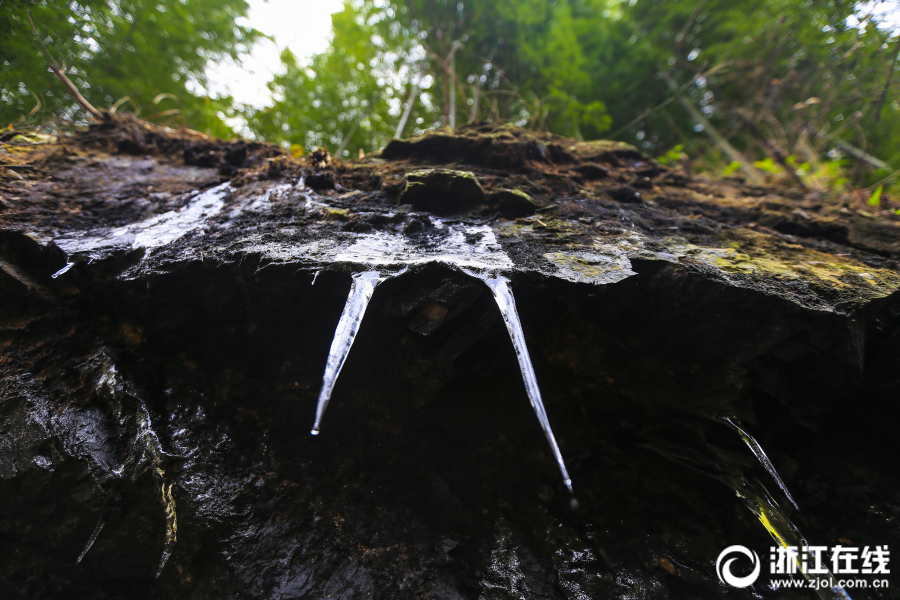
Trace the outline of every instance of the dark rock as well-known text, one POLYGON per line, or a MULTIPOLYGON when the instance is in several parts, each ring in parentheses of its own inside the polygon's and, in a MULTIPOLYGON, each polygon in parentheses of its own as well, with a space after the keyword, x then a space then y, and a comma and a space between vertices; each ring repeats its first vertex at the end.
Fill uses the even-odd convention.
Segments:
POLYGON ((664 178, 664 183, 668 185, 679 187, 683 187, 687 185, 689 181, 689 178, 681 174, 669 172, 664 178))
POLYGON ((634 187, 640 189, 652 189, 653 183, 649 177, 638 177, 630 184, 634 187))
POLYGON ((502 216, 509 218, 515 218, 532 215, 536 212, 538 206, 529 195, 520 190, 506 189, 499 189, 489 193, 487 197, 488 204, 498 209, 502 216))
POLYGON ((434 168, 419 170, 407 173, 400 202, 410 204, 417 210, 423 210, 443 215, 454 214, 464 212, 479 204, 483 204, 485 199, 484 192, 473 172, 434 168))
POLYGON ((595 180, 605 178, 609 176, 609 170, 603 166, 592 164, 586 164, 578 167, 574 170, 590 180, 595 180))
POLYGON ((225 161, 230 166, 237 167, 241 167, 248 158, 248 153, 247 144, 244 142, 238 142, 228 148, 225 153, 225 161))
POLYGON ((314 190, 326 190, 335 189, 336 185, 334 173, 330 171, 321 171, 310 174, 304 179, 307 186, 314 190))
POLYGON ((561 164, 576 162, 576 157, 560 143, 548 143, 547 146, 551 159, 554 163, 561 164))
POLYGON ((218 167, 222 159, 223 153, 220 148, 210 143, 203 142, 191 144, 184 148, 183 153, 183 157, 186 164, 194 166, 211 168, 218 167))
POLYGON ((665 169, 656 164, 636 169, 634 174, 639 178, 645 177, 651 179, 661 174, 666 173, 665 169))
POLYGON ((426 231, 434 229, 434 225, 428 217, 424 216, 411 217, 404 226, 403 231, 405 235, 414 235, 426 231))
POLYGON ((619 202, 628 203, 643 203, 642 194, 632 187, 627 185, 607 190, 610 197, 619 202))
POLYGON ((486 126, 492 132, 487 135, 468 135, 476 132, 472 129, 460 135, 432 132, 421 137, 408 140, 391 140, 381 152, 379 157, 389 160, 408 159, 425 160, 440 164, 463 163, 498 169, 523 169, 530 161, 549 162, 553 152, 539 139, 514 129, 515 134, 505 131, 502 127, 486 126))

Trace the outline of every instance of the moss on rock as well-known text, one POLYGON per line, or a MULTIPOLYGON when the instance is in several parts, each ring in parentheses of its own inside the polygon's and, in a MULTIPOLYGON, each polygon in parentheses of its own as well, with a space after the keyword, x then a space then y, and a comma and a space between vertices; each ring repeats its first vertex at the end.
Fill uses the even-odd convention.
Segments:
POLYGON ((406 175, 401 202, 410 204, 417 210, 423 210, 439 214, 458 214, 485 202, 485 194, 475 175, 472 172, 436 168, 412 171, 406 175))
POLYGON ((529 195, 520 190, 502 188, 488 193, 488 202, 492 207, 496 207, 503 217, 514 218, 532 215, 536 212, 538 205, 529 195))

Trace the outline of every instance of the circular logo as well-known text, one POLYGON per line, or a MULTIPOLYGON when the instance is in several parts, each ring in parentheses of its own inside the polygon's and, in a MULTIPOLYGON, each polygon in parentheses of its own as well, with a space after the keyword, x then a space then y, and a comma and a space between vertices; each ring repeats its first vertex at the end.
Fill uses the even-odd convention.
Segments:
POLYGON ((757 579, 760 573, 761 565, 758 555, 754 552, 742 545, 731 545, 721 552, 716 562, 716 571, 721 582, 737 588, 744 588, 753 584, 757 579), (738 554, 743 555, 750 559, 751 563, 755 565, 754 570, 748 575, 744 577, 740 577, 732 574, 731 569, 732 563, 739 558, 735 557, 727 558, 733 554, 738 554))

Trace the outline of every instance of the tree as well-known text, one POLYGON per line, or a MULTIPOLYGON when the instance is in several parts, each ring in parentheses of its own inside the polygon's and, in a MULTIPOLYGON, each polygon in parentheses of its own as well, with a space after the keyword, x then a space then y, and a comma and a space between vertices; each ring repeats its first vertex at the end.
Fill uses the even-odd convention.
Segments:
POLYGON ((250 115, 249 126, 256 136, 287 145, 296 144, 306 148, 325 146, 346 156, 360 148, 371 152, 383 145, 394 133, 414 80, 418 81, 423 92, 412 107, 410 119, 419 131, 436 125, 436 111, 429 93, 430 83, 415 29, 397 19, 397 8, 370 1, 345 3, 344 10, 332 16, 334 35, 330 48, 303 64, 287 49, 281 54, 285 73, 276 76, 269 86, 276 101, 271 106, 250 115))
MULTIPOLYGON (((429 54, 444 61, 453 51, 453 70, 442 64, 443 73, 435 73, 445 97, 449 97, 452 86, 466 101, 460 115, 454 115, 454 121, 470 121, 485 118, 547 128, 559 133, 579 137, 596 138, 609 128, 609 120, 604 103, 590 94, 593 67, 587 59, 578 30, 579 22, 587 14, 601 16, 604 0, 575 1, 515 0, 500 3, 482 2, 448 2, 444 0, 407 0, 401 4, 409 8, 407 15, 428 35, 423 36, 423 45, 429 54), (454 53, 454 44, 460 44, 454 53)), ((603 35, 606 24, 595 18, 593 36, 603 35)), ((450 107, 446 105, 444 113, 449 118, 450 107)))
MULTIPOLYGON (((543 0, 516 0, 506 3, 474 3, 471 8, 460 3, 411 0, 391 3, 368 0, 351 0, 333 17, 334 37, 330 48, 301 65, 290 53, 283 54, 284 74, 278 75, 270 85, 276 100, 273 105, 251 115, 250 126, 255 135, 286 144, 325 145, 350 153, 344 140, 353 135, 353 144, 368 148, 379 148, 395 133, 404 108, 412 102, 411 131, 481 120, 508 121, 581 137, 596 138, 608 129, 610 120, 603 102, 590 96, 591 73, 576 36, 573 7, 581 4, 567 0, 553 7, 543 0)), ((586 38, 590 28, 582 27, 586 38)))
POLYGON ((43 115, 74 116, 78 109, 59 82, 47 70, 48 59, 34 38, 27 16, 29 10, 46 46, 88 100, 102 110, 127 97, 125 109, 135 110, 148 117, 156 115, 222 136, 232 135, 224 119, 234 108, 230 97, 212 98, 203 93, 206 66, 227 57, 239 59, 262 34, 235 21, 246 14, 248 6, 245 0, 80 0, 76 2, 49 0, 39 3, 22 0, 11 0, 0 13, 0 46, 3 50, 3 69, 0 73, 0 119, 5 123, 12 123, 38 105, 43 115))
MULTIPOLYGON (((862 12, 863 4, 823 0, 804 2, 797 0, 697 0, 689 3, 666 0, 639 0, 624 7, 624 18, 633 25, 640 53, 655 60, 657 69, 640 72, 646 90, 661 87, 651 79, 659 68, 668 70, 696 106, 737 145, 756 158, 780 163, 786 173, 800 176, 841 142, 895 160, 899 158, 895 143, 900 118, 892 102, 886 111, 879 99, 887 93, 896 47, 891 34, 862 12), (799 169, 787 164, 790 155, 814 164, 799 169)), ((635 124, 632 134, 663 147, 681 143, 687 133, 695 153, 706 132, 691 132, 694 122, 674 104, 635 124)), ((878 175, 870 167, 855 170, 861 181, 878 175)))

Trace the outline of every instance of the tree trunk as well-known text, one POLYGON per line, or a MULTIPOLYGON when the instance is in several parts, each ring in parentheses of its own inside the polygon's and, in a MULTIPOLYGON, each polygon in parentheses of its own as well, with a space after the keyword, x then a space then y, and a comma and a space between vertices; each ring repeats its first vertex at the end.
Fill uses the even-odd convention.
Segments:
MULTIPOLYGON (((731 145, 712 124, 709 120, 704 117, 689 98, 683 94, 679 94, 678 99, 691 116, 727 155, 733 162, 738 162, 752 184, 761 185, 765 182, 764 177, 742 153, 731 145)), ((666 70, 659 70, 667 84, 673 92, 679 93, 678 87, 666 70)))
POLYGON ((408 98, 407 103, 396 129, 393 137, 397 139, 401 138, 413 106, 418 97, 419 91, 419 78, 417 77, 413 85, 408 98))

